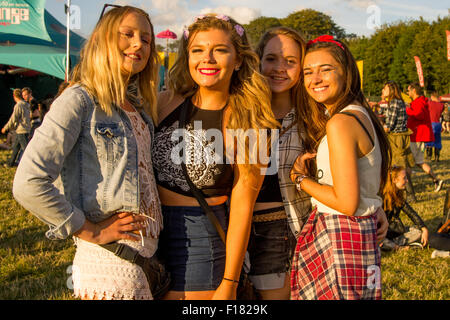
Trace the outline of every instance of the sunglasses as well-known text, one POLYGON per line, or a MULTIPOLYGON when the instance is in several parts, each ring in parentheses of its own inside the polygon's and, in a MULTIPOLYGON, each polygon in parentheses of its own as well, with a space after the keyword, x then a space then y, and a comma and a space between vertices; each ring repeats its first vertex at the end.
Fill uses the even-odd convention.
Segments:
POLYGON ((109 7, 115 8, 119 8, 123 7, 120 5, 108 4, 104 4, 101 14, 98 21, 100 21, 106 11, 106 9, 109 7))

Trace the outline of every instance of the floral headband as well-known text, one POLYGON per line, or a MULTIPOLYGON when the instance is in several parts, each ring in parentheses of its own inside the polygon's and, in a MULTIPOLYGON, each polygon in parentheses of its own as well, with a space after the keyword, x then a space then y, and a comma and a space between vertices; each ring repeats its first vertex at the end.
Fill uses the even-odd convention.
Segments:
MULTIPOLYGON (((241 25, 237 24, 233 26, 235 30, 240 37, 242 37, 244 33, 244 29, 241 25)), ((228 22, 230 22, 230 18, 228 16, 221 14, 217 14, 219 15, 214 16, 214 18, 222 20, 228 22)), ((196 23, 198 21, 211 16, 203 15, 199 15, 194 18, 194 23, 196 23)), ((184 39, 187 40, 189 36, 189 31, 186 27, 183 32, 184 39)))
POLYGON ((342 44, 334 39, 334 37, 330 35, 323 35, 318 37, 313 40, 311 40, 307 43, 307 47, 308 47, 315 43, 320 42, 328 42, 333 43, 337 45, 343 50, 345 50, 342 44))

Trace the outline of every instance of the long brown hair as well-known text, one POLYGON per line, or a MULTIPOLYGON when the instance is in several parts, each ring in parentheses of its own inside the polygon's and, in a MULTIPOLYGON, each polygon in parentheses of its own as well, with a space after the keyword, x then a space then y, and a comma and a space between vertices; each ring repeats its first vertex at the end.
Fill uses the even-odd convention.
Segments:
MULTIPOLYGON (((382 158, 380 192, 381 193, 387 180, 388 171, 391 161, 391 149, 384 130, 381 124, 369 105, 361 89, 361 80, 358 68, 355 60, 348 47, 343 43, 337 40, 333 42, 320 41, 309 43, 307 47, 306 54, 321 50, 327 50, 336 61, 342 68, 344 75, 344 87, 342 93, 332 108, 328 110, 329 118, 333 116, 355 101, 359 102, 362 107, 364 107, 369 115, 375 130, 379 142, 382 158)), ((315 142, 319 143, 326 133, 326 122, 316 113, 325 112, 326 107, 322 104, 316 101, 306 93, 306 100, 310 108, 313 125, 313 130, 319 130, 319 135, 315 142)), ((307 126, 307 131, 312 130, 307 126)), ((310 131, 308 135, 314 135, 310 131)))
POLYGON ((405 195, 404 190, 398 189, 393 181, 396 179, 400 172, 405 170, 405 168, 401 166, 393 166, 389 171, 388 178, 387 176, 387 181, 383 190, 383 203, 385 211, 391 211, 395 208, 402 207, 405 202, 405 195))
MULTIPOLYGON (((306 42, 303 36, 295 30, 284 26, 280 26, 268 30, 260 39, 256 48, 256 52, 261 60, 263 56, 265 48, 269 41, 276 36, 283 35, 291 39, 296 42, 300 50, 300 58, 299 63, 301 64, 301 68, 299 80, 296 85, 290 89, 291 100, 296 111, 296 122, 298 125, 298 131, 299 135, 303 140, 303 144, 306 150, 313 151, 316 141, 308 135, 305 135, 306 131, 306 127, 310 126, 309 115, 308 117, 309 109, 304 102, 303 97, 305 92, 302 74, 303 65, 306 49, 306 42)), ((315 136, 318 132, 314 131, 314 127, 309 129, 311 130, 315 136)), ((326 121, 324 114, 323 116, 323 121, 326 121)))
POLYGON ((404 102, 402 97, 400 88, 399 87, 396 82, 392 81, 389 81, 385 83, 384 87, 388 86, 389 90, 389 94, 386 98, 387 102, 389 102, 394 99, 400 100, 403 102, 404 102))
POLYGON ((145 17, 149 23, 151 28, 150 56, 147 65, 139 74, 139 88, 142 95, 146 102, 143 107, 145 112, 151 116, 155 122, 157 121, 156 100, 156 93, 158 78, 159 62, 155 44, 155 37, 149 15, 144 11, 138 8, 129 6, 124 6, 118 8, 110 9, 100 20, 80 53, 80 60, 74 69, 71 76, 71 85, 78 83, 82 84, 90 94, 94 96, 98 101, 101 109, 110 116, 112 112, 113 105, 121 105, 125 100, 128 82, 132 75, 122 75, 123 54, 119 48, 119 26, 125 16, 130 13, 136 13, 145 17))

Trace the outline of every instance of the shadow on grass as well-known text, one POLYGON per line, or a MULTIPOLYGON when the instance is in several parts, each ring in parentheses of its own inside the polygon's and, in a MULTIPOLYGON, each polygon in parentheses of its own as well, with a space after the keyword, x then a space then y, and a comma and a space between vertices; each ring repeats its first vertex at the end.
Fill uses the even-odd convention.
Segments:
POLYGON ((28 276, 19 275, 14 279, 10 281, 2 281, 0 284, 0 300, 27 300, 32 299, 36 300, 59 299, 73 299, 72 295, 73 291, 67 287, 71 284, 71 274, 66 272, 71 263, 68 263, 51 270, 42 268, 36 270, 31 274, 26 275, 28 276))

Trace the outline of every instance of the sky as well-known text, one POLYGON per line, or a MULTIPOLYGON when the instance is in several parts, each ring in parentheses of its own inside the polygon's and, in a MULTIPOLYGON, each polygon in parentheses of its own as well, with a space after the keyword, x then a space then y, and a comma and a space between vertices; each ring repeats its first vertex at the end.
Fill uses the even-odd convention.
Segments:
MULTIPOLYGON (((309 0, 111 0, 107 1, 95 0, 72 0, 72 5, 76 6, 77 16, 73 18, 75 31, 86 38, 90 35, 99 17, 104 3, 121 4, 127 4, 139 7, 147 11, 150 15, 156 34, 163 30, 170 29, 180 36, 184 27, 192 23, 195 16, 209 12, 215 12, 229 15, 239 22, 245 24, 261 16, 283 18, 293 12, 308 8, 320 11, 332 17, 335 23, 344 29, 348 33, 353 33, 359 36, 369 36, 375 32, 376 28, 382 24, 408 20, 417 19, 421 16, 428 21, 436 20, 439 16, 443 17, 449 14, 450 0, 317 0, 313 1, 309 0)), ((46 9, 65 25, 66 21, 64 10, 64 5, 68 0, 47 0, 46 9)), ((158 40, 158 43, 165 44, 165 40, 158 40)))

